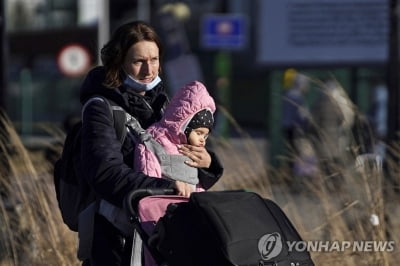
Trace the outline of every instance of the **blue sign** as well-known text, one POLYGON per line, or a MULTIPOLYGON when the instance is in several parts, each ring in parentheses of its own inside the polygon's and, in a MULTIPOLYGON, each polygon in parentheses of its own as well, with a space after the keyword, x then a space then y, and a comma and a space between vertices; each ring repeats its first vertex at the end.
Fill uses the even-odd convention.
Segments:
POLYGON ((201 38, 201 43, 204 48, 215 49, 219 49, 236 50, 243 49, 246 43, 246 21, 244 15, 220 14, 214 14, 212 15, 206 15, 203 19, 202 23, 201 38))

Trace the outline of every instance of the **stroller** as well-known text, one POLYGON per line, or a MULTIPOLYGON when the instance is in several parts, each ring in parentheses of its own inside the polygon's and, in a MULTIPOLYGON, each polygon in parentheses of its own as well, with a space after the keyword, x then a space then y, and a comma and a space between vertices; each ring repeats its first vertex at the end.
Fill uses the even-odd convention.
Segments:
POLYGON ((181 196, 177 196, 174 189, 139 189, 131 192, 125 200, 125 208, 128 212, 128 216, 135 229, 134 240, 132 252, 131 266, 146 266, 167 265, 161 255, 153 246, 149 246, 149 239, 153 232, 156 224, 159 219, 164 216, 168 205, 183 202, 187 202, 188 198, 181 196))
POLYGON ((174 189, 142 189, 133 191, 126 198, 124 204, 131 222, 136 231, 134 238, 134 246, 132 254, 132 266, 154 266, 158 265, 171 266, 221 266, 244 265, 248 266, 277 265, 301 265, 314 266, 308 250, 293 250, 289 248, 288 242, 303 241, 297 231, 279 206, 269 199, 264 199, 255 193, 242 190, 195 192, 188 198, 176 196, 174 189))

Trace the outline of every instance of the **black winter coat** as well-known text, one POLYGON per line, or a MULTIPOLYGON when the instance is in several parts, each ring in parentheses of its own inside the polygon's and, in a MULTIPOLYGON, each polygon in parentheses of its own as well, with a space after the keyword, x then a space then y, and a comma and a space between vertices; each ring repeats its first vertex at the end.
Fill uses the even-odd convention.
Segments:
MULTIPOLYGON (((112 115, 106 103, 99 101, 93 101, 86 108, 83 115, 82 138, 82 163, 83 171, 88 183, 100 197, 119 207, 122 207, 124 197, 133 189, 153 187, 164 188, 174 187, 174 183, 169 180, 148 176, 133 170, 133 141, 128 136, 122 145, 118 139, 114 128, 112 115)), ((151 124, 159 120, 162 114, 162 108, 167 99, 162 83, 142 96, 126 88, 110 89, 101 85, 105 78, 105 73, 103 67, 95 67, 87 76, 81 88, 81 103, 84 104, 91 96, 100 95, 112 100, 130 114, 138 119, 142 126, 146 128, 151 124)), ((202 184, 207 189, 217 182, 223 172, 223 168, 214 154, 210 152, 212 159, 211 167, 207 171, 199 169, 199 179, 203 180, 202 184)))

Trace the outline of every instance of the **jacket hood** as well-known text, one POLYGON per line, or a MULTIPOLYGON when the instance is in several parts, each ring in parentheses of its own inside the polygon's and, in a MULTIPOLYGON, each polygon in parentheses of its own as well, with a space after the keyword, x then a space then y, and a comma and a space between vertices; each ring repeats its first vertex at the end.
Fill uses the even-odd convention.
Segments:
POLYGON ((195 81, 186 85, 179 89, 170 102, 165 111, 164 115, 159 122, 155 123, 152 127, 149 128, 153 135, 166 136, 173 143, 178 144, 187 142, 187 140, 184 131, 189 122, 196 113, 204 109, 207 109, 214 113, 216 109, 215 103, 213 99, 209 94, 205 86, 200 81, 195 81))
POLYGON ((102 84, 105 79, 105 72, 104 67, 98 66, 100 67, 96 67, 89 71, 81 87, 80 92, 80 100, 82 105, 90 98, 96 95, 103 96, 115 102, 122 107, 126 107, 127 103, 119 89, 111 89, 106 87, 102 84))

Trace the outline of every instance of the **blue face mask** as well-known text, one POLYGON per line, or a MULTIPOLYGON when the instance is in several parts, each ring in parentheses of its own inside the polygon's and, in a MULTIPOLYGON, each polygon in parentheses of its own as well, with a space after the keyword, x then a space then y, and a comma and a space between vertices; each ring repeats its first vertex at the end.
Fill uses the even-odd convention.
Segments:
POLYGON ((131 76, 125 72, 126 76, 124 80, 123 81, 123 85, 133 89, 134 90, 139 92, 148 91, 152 90, 155 86, 161 82, 161 79, 158 75, 152 82, 148 83, 142 83, 136 80, 131 76))

